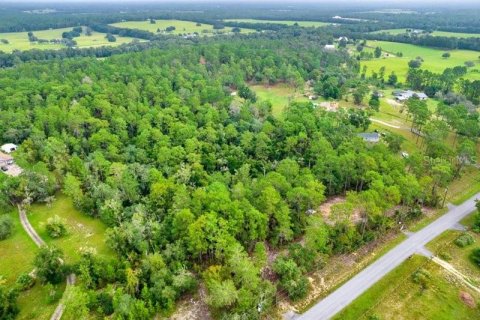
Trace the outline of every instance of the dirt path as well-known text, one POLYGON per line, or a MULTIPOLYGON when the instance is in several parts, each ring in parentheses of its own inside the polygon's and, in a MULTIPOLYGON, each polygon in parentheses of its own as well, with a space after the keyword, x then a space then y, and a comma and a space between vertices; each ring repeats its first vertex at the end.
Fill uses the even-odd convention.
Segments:
MULTIPOLYGON (((19 216, 22 226, 29 236, 34 242, 38 247, 44 246, 46 243, 41 238, 30 223, 27 216, 24 208, 20 204, 16 207, 18 208, 19 216)), ((62 316, 65 308, 64 304, 60 302, 49 320, 59 320, 62 316)), ((74 285, 76 280, 75 274, 72 273, 67 276, 66 280, 67 286, 74 285)))
POLYGON ((449 263, 443 260, 433 256, 432 261, 434 262, 450 273, 456 277, 462 282, 473 290, 477 292, 478 293, 480 293, 480 288, 479 288, 475 286, 469 281, 467 276, 462 273, 449 263))
POLYGON ((34 229, 30 223, 26 215, 25 209, 18 205, 19 218, 24 229, 30 237, 35 243, 38 247, 45 245, 45 243, 40 237, 34 229))
POLYGON ((385 125, 386 126, 397 129, 403 129, 402 127, 391 124, 383 121, 372 118, 370 120, 373 122, 385 125))

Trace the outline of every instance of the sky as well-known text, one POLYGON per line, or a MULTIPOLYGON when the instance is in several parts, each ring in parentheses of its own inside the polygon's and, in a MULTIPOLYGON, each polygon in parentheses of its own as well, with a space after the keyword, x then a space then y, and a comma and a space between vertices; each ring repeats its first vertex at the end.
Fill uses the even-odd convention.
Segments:
POLYGON ((441 3, 470 4, 478 4, 480 0, 454 0, 456 1, 448 0, 302 0, 298 1, 292 0, 215 0, 211 1, 205 0, 182 0, 178 1, 168 0, 97 0, 42 0, 0 0, 0 3, 37 3, 41 2, 46 3, 55 3, 78 2, 82 3, 89 2, 94 2, 98 3, 102 2, 117 3, 126 3, 130 2, 135 3, 147 2, 152 3, 158 2, 159 3, 187 2, 206 3, 210 2, 217 3, 238 3, 242 2, 247 3, 249 2, 254 3, 326 3, 349 3, 357 5, 362 3, 375 4, 393 4, 391 3, 406 4, 410 3, 415 4, 437 4, 441 3))

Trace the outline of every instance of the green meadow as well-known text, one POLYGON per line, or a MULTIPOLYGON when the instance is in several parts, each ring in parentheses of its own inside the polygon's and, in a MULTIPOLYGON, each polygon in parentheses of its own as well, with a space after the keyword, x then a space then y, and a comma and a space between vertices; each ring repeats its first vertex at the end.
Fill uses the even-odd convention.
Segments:
MULTIPOLYGON (((175 30, 169 33, 178 35, 183 34, 197 33, 202 34, 224 33, 229 32, 233 29, 228 27, 220 30, 214 30, 213 25, 207 24, 198 24, 195 22, 190 21, 174 20, 155 20, 155 24, 153 24, 148 20, 143 21, 127 21, 116 23, 111 24, 112 26, 131 29, 135 29, 148 31, 156 34, 160 29, 160 33, 164 33, 166 28, 171 26, 175 27, 175 30)), ((248 33, 255 32, 255 30, 241 28, 241 33, 248 33)))
MULTIPOLYGON (((471 38, 480 37, 480 34, 470 33, 461 33, 451 32, 439 31, 435 31, 430 34, 430 35, 435 36, 450 37, 463 38, 471 38)), ((385 33, 395 35, 404 34, 406 33, 406 29, 385 29, 387 30, 383 30, 372 32, 377 34, 381 33, 385 33)))
MULTIPOLYGON (((24 51, 34 49, 58 49, 65 48, 64 44, 44 43, 30 42, 28 38, 28 32, 16 32, 12 33, 0 33, 0 39, 5 39, 10 43, 6 44, 0 42, 0 51, 9 53, 15 50, 19 50, 24 51)), ((96 32, 92 32, 92 35, 88 36, 82 33, 80 37, 74 38, 79 48, 105 46, 117 46, 126 43, 132 42, 135 38, 116 36, 116 42, 110 42, 105 38, 106 34, 96 32)), ((73 28, 59 28, 61 29, 56 29, 33 31, 33 33, 37 38, 46 40, 61 39, 63 32, 69 31, 73 28)))
POLYGON ((60 194, 50 207, 44 204, 35 204, 30 207, 28 211, 28 217, 32 225, 42 239, 49 244, 54 245, 62 249, 65 255, 65 260, 70 263, 75 262, 79 257, 79 249, 83 247, 91 247, 95 248, 98 254, 104 256, 112 255, 114 253, 106 246, 105 239, 105 232, 107 228, 101 221, 88 216, 75 209, 71 200, 67 197, 60 194), (64 220, 65 225, 67 229, 67 235, 57 239, 53 239, 46 233, 46 225, 48 218, 52 217, 57 215, 64 220))
POLYGON ((284 109, 292 102, 309 102, 308 98, 303 96, 300 91, 295 91, 295 89, 285 84, 280 84, 271 86, 257 85, 252 85, 251 88, 257 94, 258 100, 263 101, 270 101, 272 105, 272 112, 274 116, 280 116, 284 109))
POLYGON ((474 80, 480 80, 480 72, 478 68, 480 68, 479 52, 466 50, 449 50, 451 58, 442 58, 442 54, 447 51, 443 50, 401 43, 381 41, 368 41, 366 46, 373 47, 381 47, 384 52, 383 57, 361 62, 362 66, 366 66, 369 76, 373 71, 378 72, 383 65, 386 69, 385 74, 387 77, 392 71, 396 73, 400 82, 404 82, 408 71, 408 62, 417 57, 421 57, 424 61, 421 68, 429 70, 436 73, 441 73, 447 68, 451 68, 457 66, 463 66, 466 61, 473 61, 477 66, 470 68, 466 78, 474 80), (403 57, 397 57, 396 54, 400 52, 403 54, 403 57))
POLYGON ((328 23, 316 21, 292 21, 274 20, 270 20, 248 19, 228 19, 224 21, 226 22, 230 22, 249 23, 268 23, 279 24, 283 24, 291 26, 295 24, 296 22, 299 26, 304 27, 320 27, 325 26, 330 24, 328 23))

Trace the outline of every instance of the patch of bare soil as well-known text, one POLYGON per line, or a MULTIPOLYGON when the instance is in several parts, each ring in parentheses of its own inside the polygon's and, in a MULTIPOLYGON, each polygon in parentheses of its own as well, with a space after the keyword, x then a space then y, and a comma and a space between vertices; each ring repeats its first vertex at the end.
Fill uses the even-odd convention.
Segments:
POLYGON ((474 299, 469 293, 464 291, 460 291, 459 297, 465 304, 466 305, 471 308, 475 308, 476 306, 475 300, 474 299))
MULTIPOLYGON (((323 218, 325 222, 326 223, 330 225, 334 225, 335 221, 335 217, 332 217, 331 213, 333 205, 345 202, 345 197, 343 196, 336 196, 338 197, 333 197, 324 202, 323 204, 319 206, 317 212, 321 213, 320 214, 323 218)), ((355 209, 350 217, 350 221, 356 224, 361 222, 362 220, 361 214, 360 211, 355 209)))
POLYGON ((401 107, 404 106, 400 103, 392 99, 386 99, 387 103, 394 107, 401 107))
POLYGON ((335 101, 328 102, 328 101, 326 102, 322 102, 318 105, 323 108, 324 108, 328 111, 337 111, 337 110, 339 107, 339 103, 335 101))
POLYGON ((206 298, 206 288, 201 284, 198 291, 195 296, 188 296, 183 299, 178 303, 176 308, 175 313, 168 318, 170 320, 213 320, 207 305, 205 304, 206 298))

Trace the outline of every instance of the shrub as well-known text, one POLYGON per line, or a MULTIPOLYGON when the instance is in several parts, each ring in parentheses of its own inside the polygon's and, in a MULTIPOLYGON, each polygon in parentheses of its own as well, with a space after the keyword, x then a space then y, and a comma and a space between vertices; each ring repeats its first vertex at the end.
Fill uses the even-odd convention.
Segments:
POLYGON ((55 215, 55 216, 48 219, 47 222, 46 228, 48 235, 52 238, 59 238, 65 235, 67 230, 62 219, 57 215, 55 215))
POLYGON ((477 248, 473 250, 470 256, 470 258, 475 265, 479 267, 480 267, 480 248, 477 248))
POLYGON ((13 229, 13 222, 10 216, 3 214, 5 215, 0 215, 0 240, 3 240, 11 236, 13 229))
POLYGON ((16 287, 21 291, 25 291, 33 287, 35 284, 36 279, 29 274, 27 273, 23 273, 21 274, 20 274, 16 281, 16 287))
POLYGON ((452 258, 449 254, 445 252, 441 252, 440 254, 439 252, 439 257, 445 261, 449 261, 453 259, 452 258))
POLYGON ((427 289, 429 281, 431 277, 431 276, 427 270, 421 268, 412 274, 412 281, 420 285, 422 289, 427 289))
POLYGON ((475 242, 474 238, 469 233, 464 233, 460 235, 454 240, 454 242, 458 247, 463 248, 472 244, 475 242))

